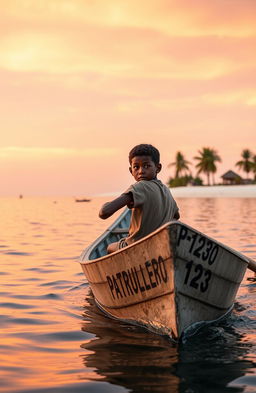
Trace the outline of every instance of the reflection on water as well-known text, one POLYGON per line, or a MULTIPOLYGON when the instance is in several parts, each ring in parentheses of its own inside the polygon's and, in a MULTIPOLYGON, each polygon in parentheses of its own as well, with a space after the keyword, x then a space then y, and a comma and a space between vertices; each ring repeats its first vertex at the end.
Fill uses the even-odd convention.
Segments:
MULTIPOLYGON (((234 311, 225 323, 205 329, 184 343, 174 345, 168 338, 155 335, 143 329, 120 323, 106 317, 97 309, 85 278, 77 261, 79 254, 88 245, 110 224, 110 220, 103 221, 98 219, 98 209, 107 198, 96 198, 86 204, 76 204, 72 198, 1 198, 0 203, 1 222, 0 239, 0 324, 0 392, 44 393, 85 392, 109 393, 122 392, 180 392, 184 393, 219 392, 256 392, 255 362, 256 354, 256 322, 255 299, 256 284, 253 273, 248 270, 240 287, 234 311)), ((244 198, 180 198, 178 202, 183 221, 256 260, 256 199, 244 198)))
MULTIPOLYGON (((225 324, 203 329, 197 334, 184 343, 176 344, 166 337, 157 336, 143 329, 125 324, 121 324, 117 321, 111 320, 98 311, 92 297, 88 296, 85 308, 83 330, 95 334, 95 338, 89 342, 82 344, 82 348, 92 351, 84 356, 83 360, 86 367, 94 367, 104 380, 112 384, 120 384, 133 392, 202 392, 222 392, 245 391, 239 387, 231 386, 231 382, 253 371, 255 364, 250 358, 250 352, 253 348, 253 342, 243 342, 243 336, 233 326, 236 322, 237 317, 232 316, 225 324)), ((255 378, 253 382, 255 387, 255 378)))
POLYGON ((103 376, 106 381, 113 384, 119 384, 134 392, 164 391, 165 387, 172 387, 173 391, 177 391, 179 380, 172 372, 172 365, 177 363, 177 347, 167 339, 163 337, 155 335, 143 329, 125 324, 121 324, 117 321, 111 320, 106 317, 99 312, 94 304, 92 299, 86 299, 90 302, 85 308, 83 330, 95 334, 96 338, 82 345, 83 348, 91 350, 90 354, 83 357, 84 363, 86 367, 95 367, 99 375, 103 376))

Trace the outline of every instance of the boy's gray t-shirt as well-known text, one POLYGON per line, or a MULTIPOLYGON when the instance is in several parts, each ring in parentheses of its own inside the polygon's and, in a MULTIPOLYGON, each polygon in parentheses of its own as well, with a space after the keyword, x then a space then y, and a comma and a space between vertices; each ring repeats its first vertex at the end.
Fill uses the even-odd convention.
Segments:
POLYGON ((132 210, 132 216, 129 231, 129 235, 126 239, 127 243, 129 244, 149 234, 167 222, 173 220, 175 215, 178 211, 178 207, 168 187, 163 184, 159 179, 155 179, 148 181, 142 180, 130 186, 125 192, 125 194, 132 192, 134 204, 132 210))

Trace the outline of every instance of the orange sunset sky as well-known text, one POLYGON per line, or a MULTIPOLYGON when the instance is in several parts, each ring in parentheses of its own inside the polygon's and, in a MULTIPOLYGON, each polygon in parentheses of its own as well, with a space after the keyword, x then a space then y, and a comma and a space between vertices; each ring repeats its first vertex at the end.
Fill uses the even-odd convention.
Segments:
POLYGON ((214 147, 222 158, 222 163, 218 165, 216 180, 228 169, 232 169, 244 176, 235 166, 244 148, 250 148, 256 155, 256 0, 250 0, 126 0, 0 0, 0 80, 1 86, 0 195, 56 195, 85 196, 122 191, 134 181, 128 171, 127 152, 137 143, 151 143, 160 149, 163 169, 159 177, 164 183, 175 170, 167 167, 179 150, 194 164, 193 158, 202 147, 214 147))

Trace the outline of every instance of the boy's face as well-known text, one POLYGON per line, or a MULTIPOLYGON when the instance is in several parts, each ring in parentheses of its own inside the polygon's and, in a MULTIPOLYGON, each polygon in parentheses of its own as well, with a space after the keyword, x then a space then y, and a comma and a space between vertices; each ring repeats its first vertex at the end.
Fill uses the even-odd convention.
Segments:
POLYGON ((156 178, 157 177, 157 173, 160 172, 161 168, 161 164, 155 164, 152 160, 150 156, 136 156, 132 158, 131 165, 129 169, 132 175, 135 179, 136 181, 147 180, 151 180, 156 178))

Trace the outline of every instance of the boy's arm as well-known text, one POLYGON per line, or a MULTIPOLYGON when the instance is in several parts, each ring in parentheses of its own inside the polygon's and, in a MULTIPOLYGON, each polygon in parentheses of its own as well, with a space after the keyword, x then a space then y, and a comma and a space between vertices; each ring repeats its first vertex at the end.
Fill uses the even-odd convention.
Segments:
POLYGON ((110 202, 105 203, 102 207, 99 213, 99 217, 103 219, 105 219, 109 217, 115 213, 118 210, 127 205, 130 209, 132 207, 133 203, 133 198, 132 193, 128 193, 126 194, 122 194, 117 198, 110 202))

